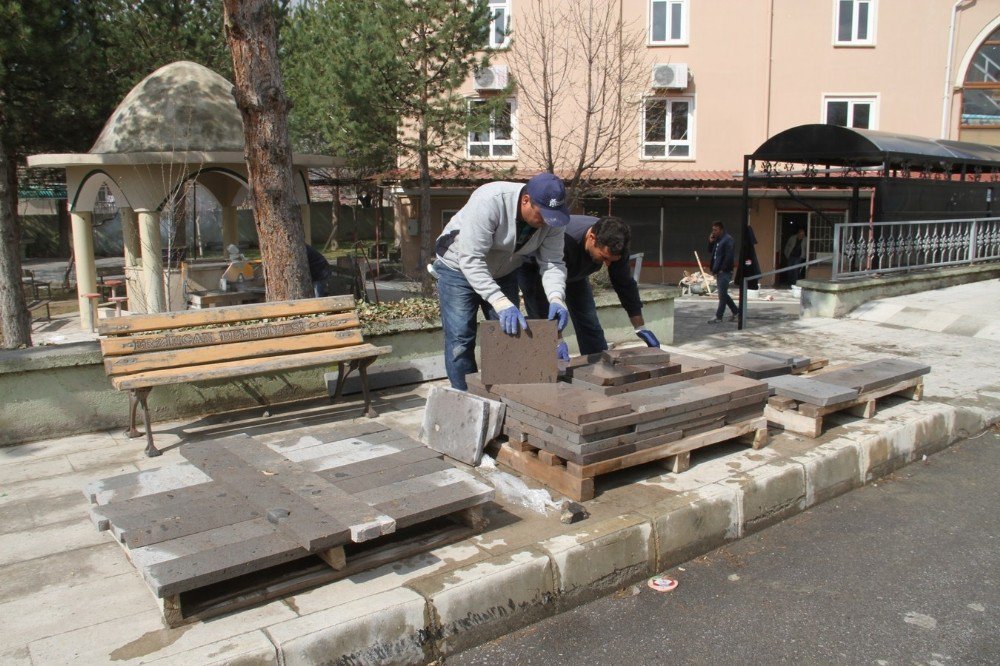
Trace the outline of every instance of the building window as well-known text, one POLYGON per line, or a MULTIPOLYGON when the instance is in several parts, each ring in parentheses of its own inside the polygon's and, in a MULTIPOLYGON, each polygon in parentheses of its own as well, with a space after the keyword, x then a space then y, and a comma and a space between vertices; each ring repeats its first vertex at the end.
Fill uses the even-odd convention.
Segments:
POLYGON ((877 99, 873 96, 847 96, 835 97, 829 96, 824 98, 824 112, 823 123, 828 124, 863 129, 877 129, 877 99))
POLYGON ((649 11, 649 43, 654 44, 688 44, 688 0, 651 0, 649 11))
POLYGON ((649 98, 644 101, 643 117, 642 158, 689 159, 694 157, 693 130, 694 126, 694 97, 672 97, 670 98, 649 98))
MULTIPOLYGON (((490 114, 489 127, 478 131, 470 131, 468 137, 468 157, 473 158, 509 158, 514 156, 514 123, 515 101, 510 98, 500 109, 490 114)), ((470 111, 477 105, 486 104, 486 100, 476 99, 469 102, 470 111)))
POLYGON ((834 44, 840 46, 870 46, 875 44, 874 30, 875 26, 876 0, 834 0, 834 44))
POLYGON ((983 43, 975 53, 965 77, 962 94, 962 103, 961 126, 970 128, 1000 127, 1000 29, 996 29, 983 43))
POLYGON ((510 23, 511 16, 510 5, 511 0, 490 0, 489 4, 490 18, 488 45, 489 48, 506 48, 509 44, 511 28, 510 23))

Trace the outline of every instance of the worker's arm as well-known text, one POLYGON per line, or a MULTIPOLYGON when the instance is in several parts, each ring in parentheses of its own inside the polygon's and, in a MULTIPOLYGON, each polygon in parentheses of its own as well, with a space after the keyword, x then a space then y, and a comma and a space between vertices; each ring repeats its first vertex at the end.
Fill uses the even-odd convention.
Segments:
POLYGON ((536 253, 538 266, 542 281, 543 289, 550 304, 555 303, 564 304, 567 272, 563 257, 564 245, 564 239, 563 228, 555 229, 546 225, 538 232, 546 235, 536 253))
POLYGON ((512 304, 504 295, 490 271, 486 261, 487 254, 494 248, 495 234, 501 218, 504 214, 502 197, 478 195, 475 191, 463 210, 463 225, 456 241, 459 267, 472 288, 485 300, 491 304, 498 312, 512 304))

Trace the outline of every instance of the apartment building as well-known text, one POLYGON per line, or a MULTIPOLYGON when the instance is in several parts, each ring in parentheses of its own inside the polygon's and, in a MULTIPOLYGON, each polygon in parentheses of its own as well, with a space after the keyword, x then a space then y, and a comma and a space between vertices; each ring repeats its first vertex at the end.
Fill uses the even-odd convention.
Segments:
MULTIPOLYGON (((912 135, 1000 145, 1000 0, 605 0, 490 0, 493 21, 489 38, 493 67, 470 78, 463 90, 471 105, 490 96, 510 94, 506 112, 498 113, 488 131, 470 133, 465 148, 472 170, 438 174, 432 205, 433 223, 437 232, 490 171, 504 170, 520 180, 543 168, 544 115, 538 112, 543 96, 530 79, 545 71, 544 60, 595 53, 597 65, 583 65, 578 57, 555 69, 565 90, 592 90, 595 70, 628 75, 597 90, 602 99, 618 94, 619 130, 608 134, 593 173, 597 191, 577 204, 577 210, 622 216, 633 227, 633 252, 643 252, 642 281, 672 283, 696 267, 694 251, 704 251, 711 221, 718 219, 735 231, 741 220, 742 159, 775 133, 803 124, 826 123, 912 135), (597 23, 597 35, 584 29, 593 16, 618 18, 609 25, 597 23), (505 85, 512 76, 519 84, 511 94, 505 85)), ((849 219, 848 192, 816 188, 801 191, 751 190, 750 218, 763 271, 777 267, 785 240, 799 229, 807 231, 810 259, 831 251, 832 223, 849 219)), ((557 173, 571 173, 586 116, 579 95, 549 100, 549 139, 565 140, 554 166, 557 173)), ((396 193, 398 231, 407 271, 420 271, 416 183, 403 180, 396 193)))

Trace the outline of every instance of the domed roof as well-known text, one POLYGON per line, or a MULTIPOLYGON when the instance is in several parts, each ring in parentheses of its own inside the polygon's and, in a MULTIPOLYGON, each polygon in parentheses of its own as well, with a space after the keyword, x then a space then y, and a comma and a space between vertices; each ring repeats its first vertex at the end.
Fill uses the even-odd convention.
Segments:
POLYGON ((131 90, 108 120, 90 153, 170 152, 174 151, 241 152, 245 149, 242 120, 232 94, 232 84, 219 74, 197 63, 180 61, 162 67, 145 78, 131 90))

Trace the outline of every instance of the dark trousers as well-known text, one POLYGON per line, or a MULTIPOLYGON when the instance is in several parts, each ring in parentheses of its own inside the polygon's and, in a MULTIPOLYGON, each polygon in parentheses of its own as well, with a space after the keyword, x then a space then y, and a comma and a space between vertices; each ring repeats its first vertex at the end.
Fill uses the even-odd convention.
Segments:
POLYGON ((717 283, 718 297, 719 303, 716 312, 715 318, 720 320, 723 316, 727 305, 734 315, 739 314, 739 310, 736 304, 728 293, 728 288, 732 279, 732 272, 720 272, 715 275, 717 283))
MULTIPOLYGON (((569 312, 581 354, 597 353, 609 349, 596 310, 596 305, 589 280, 585 278, 566 283, 566 305, 569 312)), ((518 271, 518 282, 529 318, 540 319, 547 318, 549 305, 543 289, 540 272, 536 263, 525 262, 518 271)))

